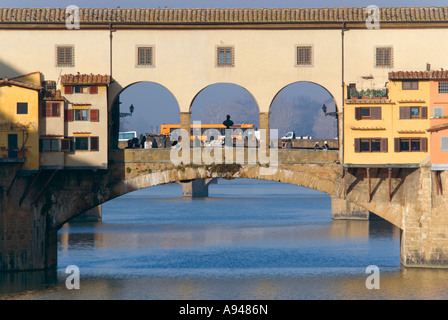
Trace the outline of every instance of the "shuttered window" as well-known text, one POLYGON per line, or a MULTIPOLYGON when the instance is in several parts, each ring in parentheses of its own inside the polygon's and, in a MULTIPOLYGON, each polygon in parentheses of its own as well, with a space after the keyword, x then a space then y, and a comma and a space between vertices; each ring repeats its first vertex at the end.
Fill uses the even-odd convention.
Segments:
POLYGON ((358 120, 369 120, 367 119, 374 120, 380 120, 382 119, 381 112, 381 107, 358 107, 356 108, 355 109, 355 119, 358 120))
POLYGON ((427 152, 427 138, 395 138, 394 141, 394 148, 395 152, 427 152))
POLYGON ((355 148, 355 152, 388 152, 388 139, 386 138, 355 138, 354 144, 355 148))
POLYGON ((58 102, 49 102, 47 101, 42 109, 42 116, 45 117, 60 117, 60 103, 58 102))
POLYGON ((399 118, 402 119, 427 119, 428 115, 427 107, 400 107, 399 112, 399 118))

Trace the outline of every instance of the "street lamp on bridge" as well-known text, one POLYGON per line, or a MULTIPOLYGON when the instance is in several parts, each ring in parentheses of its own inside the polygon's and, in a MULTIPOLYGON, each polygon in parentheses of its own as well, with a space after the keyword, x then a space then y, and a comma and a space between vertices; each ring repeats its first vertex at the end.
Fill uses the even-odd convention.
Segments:
POLYGON ((336 106, 335 107, 335 111, 333 112, 327 112, 327 106, 324 104, 322 107, 322 111, 324 112, 325 116, 330 116, 335 117, 336 121, 337 131, 337 137, 339 137, 339 125, 338 114, 336 106))
POLYGON ((120 118, 126 117, 128 116, 132 116, 133 113, 135 108, 134 107, 132 103, 130 107, 129 106, 130 113, 120 113, 120 118))

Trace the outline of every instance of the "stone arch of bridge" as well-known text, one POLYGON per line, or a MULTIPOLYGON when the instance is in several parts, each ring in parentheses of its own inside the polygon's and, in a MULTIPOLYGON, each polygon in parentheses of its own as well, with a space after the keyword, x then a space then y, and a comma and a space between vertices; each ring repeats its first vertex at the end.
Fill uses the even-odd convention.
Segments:
MULTIPOLYGON (((279 182, 296 185, 316 190, 340 198, 344 198, 344 180, 340 175, 340 165, 336 164, 318 165, 303 164, 290 167, 267 168, 260 166, 241 165, 243 166, 226 165, 220 166, 215 165, 207 166, 189 166, 173 167, 158 171, 141 173, 118 181, 96 192, 81 196, 80 201, 75 201, 79 206, 58 213, 54 216, 53 227, 58 229, 66 222, 78 215, 88 210, 108 201, 131 192, 150 187, 174 182, 187 181, 210 178, 246 178, 279 182)), ((401 229, 401 217, 396 215, 392 206, 386 206, 380 201, 373 201, 369 203, 363 200, 365 194, 363 189, 351 190, 348 200, 374 213, 395 225, 401 229)))

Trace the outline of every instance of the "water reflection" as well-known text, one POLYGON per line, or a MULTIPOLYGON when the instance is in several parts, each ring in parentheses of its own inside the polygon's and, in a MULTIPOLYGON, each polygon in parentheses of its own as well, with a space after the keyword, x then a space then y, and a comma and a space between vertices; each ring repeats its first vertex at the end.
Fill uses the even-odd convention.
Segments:
POLYGON ((183 199, 180 186, 172 185, 138 192, 117 199, 103 206, 103 223, 71 223, 64 225, 59 232, 58 268, 49 274, 41 273, 28 273, 0 274, 0 299, 253 299, 447 299, 448 270, 403 269, 400 264, 400 230, 384 220, 364 221, 331 220, 330 197, 291 185, 261 183, 253 186, 243 185, 212 185, 209 198, 198 201, 183 199), (76 264, 81 270, 81 290, 68 290, 65 286, 65 267, 76 264), (380 290, 368 290, 365 285, 367 265, 376 264, 381 270, 380 290))

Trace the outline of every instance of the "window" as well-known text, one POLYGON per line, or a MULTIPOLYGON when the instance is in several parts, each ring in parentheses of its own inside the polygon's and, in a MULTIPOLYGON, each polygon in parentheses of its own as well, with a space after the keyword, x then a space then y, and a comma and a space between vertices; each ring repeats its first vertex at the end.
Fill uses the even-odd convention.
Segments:
POLYGON ((427 138, 395 138, 395 152, 427 152, 427 138))
POLYGON ((28 103, 17 103, 17 114, 28 114, 28 103))
POLYGON ((418 90, 418 81, 403 81, 402 84, 402 90, 418 90))
POLYGON ((392 47, 377 47, 376 50, 376 54, 375 58, 376 62, 376 67, 385 68, 392 68, 393 64, 392 47))
POLYGON ((147 47, 138 47, 137 50, 137 66, 152 66, 154 65, 153 52, 153 47, 149 46, 145 46, 147 47))
POLYGON ((448 82, 439 82, 438 85, 438 93, 448 93, 448 82))
POLYGON ((66 146, 69 150, 74 151, 78 150, 85 151, 99 151, 99 137, 71 137, 67 139, 63 139, 67 141, 66 146))
POLYGON ((76 121, 88 121, 89 119, 89 109, 74 109, 73 112, 74 110, 73 120, 76 121))
POLYGON ((40 151, 43 152, 59 152, 60 150, 60 139, 40 139, 40 151))
POLYGON ((366 119, 375 120, 380 120, 382 119, 381 112, 381 107, 358 107, 356 108, 355 109, 355 119, 358 120, 368 120, 366 119))
POLYGON ((68 86, 64 86, 64 94, 82 93, 83 94, 98 94, 98 87, 93 85, 76 85, 72 86, 70 85, 66 85, 68 86))
POLYGON ((313 64, 312 53, 312 46, 298 46, 297 49, 297 59, 296 63, 298 66, 302 66, 307 65, 309 66, 313 64))
POLYGON ((399 119, 427 119, 427 107, 400 107, 399 112, 399 119))
POLYGON ((75 150, 89 150, 89 138, 87 137, 75 137, 75 150))
POLYGON ((56 66, 59 67, 73 67, 75 66, 74 59, 74 46, 70 45, 66 46, 57 46, 56 49, 56 66))
POLYGON ((448 151, 448 137, 441 137, 441 151, 448 151))
POLYGON ((45 90, 56 90, 56 81, 44 81, 43 80, 42 85, 44 89, 45 90))
POLYGON ((217 50, 217 66, 232 67, 234 66, 234 48, 232 47, 218 47, 217 50))
POLYGON ((42 116, 45 117, 60 117, 60 103, 58 102, 49 102, 47 101, 42 109, 42 116))
POLYGON ((433 118, 442 118, 443 116, 443 107, 434 107, 433 110, 433 118))
POLYGON ((388 150, 388 139, 386 138, 356 138, 355 141, 355 152, 387 152, 388 150))

